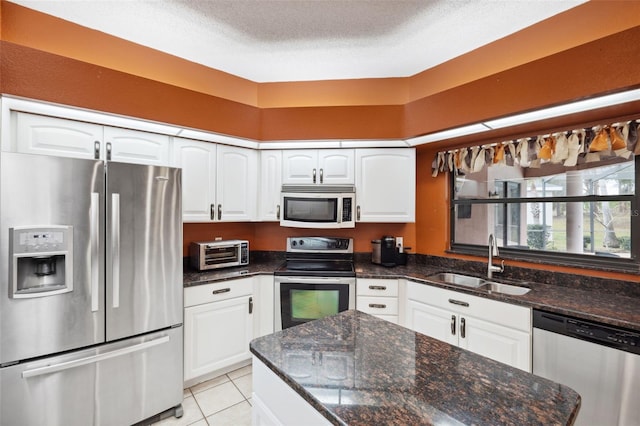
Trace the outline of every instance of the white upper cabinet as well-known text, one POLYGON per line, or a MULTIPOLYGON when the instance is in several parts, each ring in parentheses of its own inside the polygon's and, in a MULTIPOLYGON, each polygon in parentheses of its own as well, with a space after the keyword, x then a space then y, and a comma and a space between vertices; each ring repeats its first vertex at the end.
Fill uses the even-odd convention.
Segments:
POLYGON ((383 148, 379 149, 356 149, 356 221, 361 222, 415 222, 416 159, 415 148, 383 148))
POLYGON ((95 124, 19 112, 12 116, 14 127, 11 138, 15 144, 15 151, 23 153, 90 159, 96 159, 103 158, 103 126, 95 124))
POLYGON ((182 167, 183 195, 183 222, 219 222, 250 221, 255 220, 257 192, 257 152, 253 150, 179 138, 173 138, 173 166, 182 167))
POLYGON ((282 155, 283 167, 282 184, 313 184, 320 185, 324 184, 331 185, 354 184, 355 180, 354 161, 355 149, 331 149, 309 150, 304 149, 302 150, 285 150, 282 155))
POLYGON ((260 172, 258 202, 258 219, 262 221, 280 221, 280 196, 282 181, 282 151, 278 150, 265 150, 260 152, 260 172))
POLYGON ((258 164, 258 151, 251 149, 218 145, 216 165, 217 173, 216 195, 217 201, 217 221, 251 221, 256 219, 258 164))
POLYGON ((169 164, 170 140, 169 136, 135 130, 104 126, 104 143, 107 154, 107 160, 129 163, 163 166, 169 164))
POLYGON ((182 167, 182 205, 184 222, 208 222, 214 220, 216 211, 215 203, 216 185, 216 144, 177 138, 173 138, 173 166, 182 167))
POLYGON ((101 159, 128 163, 158 165, 169 165, 169 136, 153 133, 127 129, 21 112, 17 112, 13 117, 15 125, 15 132, 12 136, 15 141, 16 152, 88 159, 101 159))

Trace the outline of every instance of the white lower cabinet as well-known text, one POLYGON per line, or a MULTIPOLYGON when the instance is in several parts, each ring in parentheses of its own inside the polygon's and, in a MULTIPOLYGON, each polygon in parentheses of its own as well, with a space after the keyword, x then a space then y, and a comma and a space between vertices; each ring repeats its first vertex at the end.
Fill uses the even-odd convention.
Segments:
POLYGON ((198 382, 198 378, 205 380, 219 374, 224 373, 226 368, 251 359, 249 344, 253 337, 254 318, 253 313, 253 278, 244 278, 240 279, 185 288, 184 330, 184 376, 185 384, 189 386, 198 382))
POLYGON ((405 317, 405 326, 421 333, 526 371, 531 372, 531 310, 528 308, 417 283, 407 282, 407 301, 405 317))
POLYGON ((396 324, 399 323, 399 279, 378 279, 358 278, 356 282, 356 309, 396 324))
MULTIPOLYGON (((255 426, 302 425, 311 426, 330 425, 331 423, 263 363, 254 356, 253 363, 252 423, 255 426)), ((333 389, 323 388, 323 396, 331 393, 333 389)), ((339 389, 335 389, 337 401, 339 397, 339 389)))

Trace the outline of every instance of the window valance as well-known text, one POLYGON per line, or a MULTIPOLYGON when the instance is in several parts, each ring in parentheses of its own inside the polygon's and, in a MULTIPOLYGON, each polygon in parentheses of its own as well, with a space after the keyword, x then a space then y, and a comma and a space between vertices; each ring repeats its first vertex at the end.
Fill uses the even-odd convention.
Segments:
POLYGON ((537 168, 546 163, 561 164, 569 168, 585 162, 592 162, 614 157, 622 157, 628 159, 631 155, 640 154, 640 144, 638 144, 638 130, 640 119, 627 122, 617 123, 555 133, 484 145, 460 148, 438 152, 432 163, 432 177, 437 176, 439 172, 452 171, 467 173, 480 172, 484 167, 496 164, 516 165, 527 168, 537 168))

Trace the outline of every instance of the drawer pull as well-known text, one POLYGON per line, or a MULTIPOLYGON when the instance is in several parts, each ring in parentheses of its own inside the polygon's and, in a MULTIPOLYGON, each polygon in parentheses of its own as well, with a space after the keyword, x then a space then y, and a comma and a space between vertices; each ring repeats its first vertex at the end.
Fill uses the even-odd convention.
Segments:
POLYGON ((212 291, 212 294, 220 294, 230 292, 230 288, 223 288, 225 289, 221 289, 212 291))
POLYGON ((461 306, 468 307, 470 303, 466 302, 453 299, 449 299, 448 301, 453 304, 461 306))
POLYGON ((374 290, 386 290, 387 287, 385 286, 373 285, 369 285, 369 289, 374 290))
POLYGON ((368 306, 371 308, 376 308, 383 309, 387 307, 386 304, 376 304, 370 303, 368 306))

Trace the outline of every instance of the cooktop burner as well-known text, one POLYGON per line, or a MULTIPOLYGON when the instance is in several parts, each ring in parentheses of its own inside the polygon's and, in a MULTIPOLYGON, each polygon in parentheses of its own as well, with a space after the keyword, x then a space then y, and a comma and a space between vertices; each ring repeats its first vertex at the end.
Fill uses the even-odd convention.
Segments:
POLYGON ((353 240, 349 238, 323 237, 289 237, 287 241, 287 247, 286 262, 283 267, 276 271, 276 275, 306 276, 351 277, 355 276, 353 261, 353 240))

